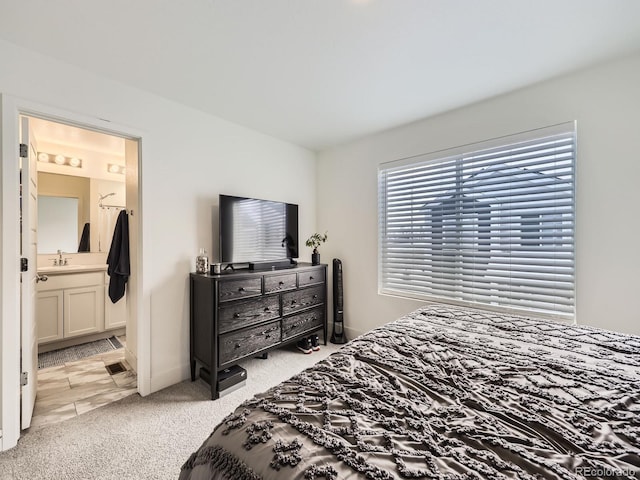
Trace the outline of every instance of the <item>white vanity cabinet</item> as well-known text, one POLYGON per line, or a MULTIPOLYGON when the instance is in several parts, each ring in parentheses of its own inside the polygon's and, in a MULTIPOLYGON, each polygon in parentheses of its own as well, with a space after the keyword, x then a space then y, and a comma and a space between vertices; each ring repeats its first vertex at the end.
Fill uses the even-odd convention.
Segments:
POLYGON ((91 271, 93 272, 73 273, 47 274, 47 280, 39 282, 37 287, 36 316, 39 343, 48 343, 53 341, 105 331, 105 284, 103 271, 91 271))
POLYGON ((35 316, 37 325, 38 343, 40 344, 64 339, 63 326, 63 290, 41 290, 42 282, 38 285, 38 290, 36 298, 36 305, 35 316))
POLYGON ((104 286, 105 309, 105 320, 104 322, 106 330, 117 328, 122 328, 126 327, 127 312, 126 301, 126 295, 124 296, 114 304, 108 296, 109 283, 110 279, 109 275, 105 271, 104 276, 104 280, 105 288, 104 286))

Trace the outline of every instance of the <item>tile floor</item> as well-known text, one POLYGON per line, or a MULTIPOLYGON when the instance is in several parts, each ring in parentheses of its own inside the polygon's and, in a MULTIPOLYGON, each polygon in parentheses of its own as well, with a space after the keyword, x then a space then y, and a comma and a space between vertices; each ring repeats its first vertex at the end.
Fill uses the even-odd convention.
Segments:
MULTIPOLYGON (((38 370, 38 388, 31 428, 36 428, 44 425, 63 421, 133 394, 137 392, 137 378, 135 373, 124 359, 124 348, 115 350, 72 362, 68 362, 63 365, 38 370), (121 361, 127 370, 110 376, 105 366, 121 361)), ((124 345, 123 338, 119 338, 124 345)))

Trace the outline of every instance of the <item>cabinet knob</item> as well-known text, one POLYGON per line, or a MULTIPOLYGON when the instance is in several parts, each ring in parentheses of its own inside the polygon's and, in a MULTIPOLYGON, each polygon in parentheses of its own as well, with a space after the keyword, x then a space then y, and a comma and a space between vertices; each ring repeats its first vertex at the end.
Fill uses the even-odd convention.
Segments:
POLYGON ((238 313, 234 313, 233 316, 233 318, 240 318, 240 314, 238 313))
POLYGON ((269 312, 269 307, 265 307, 264 310, 264 312, 269 312))
POLYGON ((265 337, 267 339, 271 338, 271 334, 266 334, 265 337))
POLYGON ((318 297, 317 293, 316 295, 315 293, 312 298, 315 299, 319 298, 318 297))
POLYGON ((284 284, 284 282, 283 281, 279 281, 279 286, 283 286, 284 284))
POLYGON ((237 342, 234 346, 235 349, 239 349, 240 348, 240 344, 238 343, 237 342))
POLYGON ((295 299, 293 299, 292 301, 291 299, 291 304, 296 304, 297 303, 295 299))
POLYGON ((312 280, 315 278, 312 276, 310 276, 309 279, 312 280))
POLYGON ((244 287, 240 287, 238 290, 240 291, 238 292, 244 292, 245 290, 245 288, 244 287))

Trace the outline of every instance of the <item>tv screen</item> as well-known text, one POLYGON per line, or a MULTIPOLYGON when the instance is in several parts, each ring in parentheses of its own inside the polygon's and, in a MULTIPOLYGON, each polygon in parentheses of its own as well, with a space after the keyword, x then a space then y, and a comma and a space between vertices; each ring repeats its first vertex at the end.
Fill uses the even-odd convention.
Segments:
POLYGON ((291 259, 298 257, 298 205, 281 202, 225 195, 219 195, 219 214, 221 263, 232 263, 236 264, 262 261, 291 259))

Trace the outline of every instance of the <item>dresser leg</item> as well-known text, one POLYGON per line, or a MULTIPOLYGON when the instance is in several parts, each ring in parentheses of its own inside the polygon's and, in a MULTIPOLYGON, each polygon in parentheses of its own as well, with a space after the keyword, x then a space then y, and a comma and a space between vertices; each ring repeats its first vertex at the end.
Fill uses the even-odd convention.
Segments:
POLYGON ((196 379, 196 361, 192 359, 191 362, 190 366, 191 368, 191 381, 195 381, 196 379))

